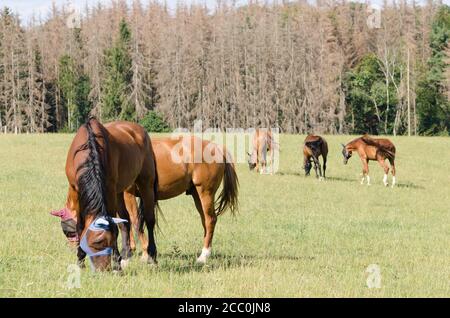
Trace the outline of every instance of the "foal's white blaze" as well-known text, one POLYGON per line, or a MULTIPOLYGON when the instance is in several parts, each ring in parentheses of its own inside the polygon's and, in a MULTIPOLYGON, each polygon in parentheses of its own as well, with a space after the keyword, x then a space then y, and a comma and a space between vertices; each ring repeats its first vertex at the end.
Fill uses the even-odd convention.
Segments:
POLYGON ((393 176, 392 181, 392 189, 396 183, 396 178, 397 177, 393 176))
POLYGON ((197 260, 197 263, 205 264, 207 260, 207 259, 211 254, 211 246, 210 248, 206 248, 204 247, 200 255, 197 260))
POLYGON ((388 186, 388 175, 386 174, 384 174, 383 181, 384 185, 387 186, 388 186))

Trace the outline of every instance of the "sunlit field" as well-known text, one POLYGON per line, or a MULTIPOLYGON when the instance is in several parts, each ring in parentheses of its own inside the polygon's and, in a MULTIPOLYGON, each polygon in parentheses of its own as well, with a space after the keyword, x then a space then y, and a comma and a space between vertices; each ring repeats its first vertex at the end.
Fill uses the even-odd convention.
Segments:
POLYGON ((450 138, 423 138, 391 137, 397 148, 397 188, 384 188, 382 182, 383 172, 376 162, 370 162, 371 186, 360 185, 361 162, 356 155, 344 167, 339 143, 350 141, 354 136, 326 136, 330 150, 326 181, 320 182, 313 176, 305 178, 302 169, 301 145, 305 136, 283 135, 280 140, 280 168, 276 176, 258 175, 242 163, 237 166, 240 183, 240 211, 234 219, 228 212, 219 218, 213 243, 213 254, 205 267, 196 265, 195 260, 202 247, 203 228, 191 197, 184 195, 161 203, 165 220, 160 219, 161 233, 158 233, 159 265, 154 267, 141 263, 136 256, 122 274, 107 273, 93 274, 88 267, 81 270, 80 288, 70 288, 71 264, 76 264, 76 252, 67 245, 58 219, 49 215, 51 210, 63 207, 66 199, 67 183, 64 171, 65 159, 73 135, 55 134, 51 135, 0 135, 0 296, 5 297, 257 297, 385 297, 450 296, 450 138), (372 263, 379 267, 381 276, 380 288, 369 288, 367 282, 373 274, 366 272, 372 263))

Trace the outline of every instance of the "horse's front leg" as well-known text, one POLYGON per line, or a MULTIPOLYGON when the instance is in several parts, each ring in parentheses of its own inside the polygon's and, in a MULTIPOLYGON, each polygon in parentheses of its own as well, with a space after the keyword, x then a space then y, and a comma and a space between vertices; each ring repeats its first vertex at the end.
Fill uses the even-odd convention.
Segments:
POLYGON ((121 231, 122 243, 122 249, 120 254, 121 256, 120 264, 122 269, 123 269, 127 266, 130 259, 132 255, 131 251, 130 238, 130 232, 131 226, 130 221, 130 217, 125 205, 123 193, 120 193, 117 198, 119 208, 118 213, 120 218, 127 220, 127 222, 121 223, 118 226, 121 231))
POLYGON ((82 234, 84 229, 84 225, 83 222, 80 221, 80 218, 77 214, 77 234, 79 239, 77 247, 77 264, 80 268, 84 268, 85 267, 85 263, 84 261, 86 257, 87 254, 83 251, 80 245, 80 242, 82 234))
POLYGON ((370 185, 370 180, 368 164, 368 159, 366 158, 361 158, 362 164, 363 164, 363 168, 362 172, 363 176, 361 182, 361 184, 364 184, 364 181, 367 177, 367 185, 370 185))
POLYGON ((77 249, 77 264, 80 268, 84 268, 85 267, 85 263, 84 261, 86 257, 86 253, 82 250, 80 246, 78 246, 77 249))
MULTIPOLYGON (((116 233, 113 233, 114 239, 112 246, 112 270, 121 270, 121 256, 118 247, 117 241, 119 233, 119 229, 121 229, 123 235, 124 233, 123 228, 123 224, 119 224, 118 227, 113 230, 116 233)), ((121 206, 119 205, 120 201, 118 198, 122 197, 123 201, 123 193, 118 194, 113 191, 109 191, 107 195, 106 201, 108 204, 107 209, 109 214, 115 216, 116 212, 121 210, 121 206)), ((111 181, 110 184, 117 184, 113 181, 111 181)), ((128 244, 129 247, 129 241, 128 244)))

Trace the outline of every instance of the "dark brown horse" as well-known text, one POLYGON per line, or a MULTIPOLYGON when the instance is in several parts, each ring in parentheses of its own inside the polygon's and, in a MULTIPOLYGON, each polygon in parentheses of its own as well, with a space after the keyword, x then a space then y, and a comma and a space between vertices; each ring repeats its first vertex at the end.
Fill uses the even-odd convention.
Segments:
POLYGON ((395 162, 396 148, 390 140, 383 138, 379 138, 375 139, 367 135, 355 139, 345 145, 342 144, 343 148, 342 152, 344 159, 344 164, 347 164, 348 160, 352 155, 352 151, 356 151, 358 153, 363 165, 362 177, 361 184, 364 184, 364 181, 367 177, 367 184, 370 185, 370 180, 368 164, 369 160, 376 160, 384 170, 384 175, 383 182, 385 186, 388 186, 388 180, 389 166, 385 161, 387 158, 390 163, 392 176, 392 187, 394 187, 396 180, 395 173, 396 175, 395 162))
POLYGON ((321 179, 325 178, 326 174, 326 167, 328 150, 328 146, 326 141, 323 137, 319 136, 312 135, 308 135, 305 139, 303 149, 304 161, 304 165, 305 175, 308 176, 312 167, 311 161, 313 160, 316 177, 321 179), (322 170, 319 159, 319 156, 322 156, 323 162, 323 176, 322 174, 322 170), (319 169, 319 174, 317 173, 319 169))
MULTIPOLYGON (((204 236, 203 249, 196 262, 205 263, 210 255, 213 236, 218 216, 228 209, 234 214, 238 205, 238 180, 233 163, 230 156, 224 148, 213 143, 196 137, 186 136, 185 137, 152 139, 152 143, 156 160, 158 180, 158 200, 170 199, 184 193, 192 196, 201 219, 204 230, 204 236), (216 194, 223 180, 223 189, 216 199, 216 194)), ((125 195, 125 203, 135 229, 136 229, 136 219, 137 205, 135 199, 136 194, 131 188, 125 195)), ((142 246, 146 246, 145 237, 139 236, 142 246)), ((135 248, 134 241, 131 248, 135 248)))
MULTIPOLYGON (((154 240, 153 233, 155 222, 156 188, 157 180, 155 163, 150 138, 144 129, 137 124, 126 122, 114 122, 104 126, 95 119, 91 118, 78 131, 69 149, 66 164, 66 174, 69 182, 69 186, 66 207, 77 223, 77 235, 80 240, 78 248, 78 258, 81 265, 86 255, 90 256, 92 268, 99 270, 111 269, 111 256, 114 269, 120 269, 120 257, 117 247, 117 241, 118 231, 116 223, 120 223, 123 233, 124 247, 129 246, 129 236, 127 235, 130 224, 125 222, 128 215, 125 206, 123 192, 135 186, 139 191, 142 200, 140 209, 148 230, 148 253, 154 262, 156 258, 156 246, 154 240), (115 219, 116 213, 125 219, 115 219)), ((124 250, 122 257, 127 258, 130 251, 124 250)))

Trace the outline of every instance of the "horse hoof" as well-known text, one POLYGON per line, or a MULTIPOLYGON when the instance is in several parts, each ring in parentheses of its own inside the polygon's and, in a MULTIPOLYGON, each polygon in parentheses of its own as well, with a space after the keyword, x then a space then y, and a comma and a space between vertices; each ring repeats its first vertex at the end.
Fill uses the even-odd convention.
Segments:
POLYGON ((148 257, 147 262, 147 264, 153 266, 157 266, 157 261, 151 257, 148 257))
POLYGON ((205 265, 206 263, 206 259, 207 261, 206 257, 201 256, 197 258, 196 263, 200 265, 205 265))
POLYGON ((146 263, 144 262, 148 262, 148 258, 149 258, 148 254, 144 254, 140 257, 140 261, 146 263))
POLYGON ((85 262, 83 261, 79 262, 77 264, 80 269, 82 269, 86 268, 85 262))
POLYGON ((127 266, 128 268, 129 263, 129 259, 123 259, 120 261, 120 265, 122 270, 126 268, 127 266))

